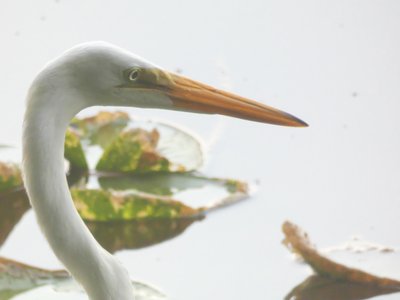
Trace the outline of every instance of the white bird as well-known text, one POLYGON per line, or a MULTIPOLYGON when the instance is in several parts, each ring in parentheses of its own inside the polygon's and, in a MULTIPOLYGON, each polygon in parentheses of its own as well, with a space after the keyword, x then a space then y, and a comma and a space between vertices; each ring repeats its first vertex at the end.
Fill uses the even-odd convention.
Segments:
POLYGON ((23 169, 26 189, 40 226, 54 252, 72 275, 84 288, 91 300, 134 300, 132 284, 128 273, 115 257, 102 248, 93 237, 79 216, 73 204, 64 172, 64 141, 66 129, 70 121, 79 111, 91 106, 128 106, 146 108, 157 108, 195 112, 222 114, 255 121, 290 126, 307 126, 304 122, 288 114, 254 101, 249 100, 166 71, 143 59, 127 51, 103 42, 92 42, 76 46, 47 64, 34 80, 29 90, 23 128, 23 169))

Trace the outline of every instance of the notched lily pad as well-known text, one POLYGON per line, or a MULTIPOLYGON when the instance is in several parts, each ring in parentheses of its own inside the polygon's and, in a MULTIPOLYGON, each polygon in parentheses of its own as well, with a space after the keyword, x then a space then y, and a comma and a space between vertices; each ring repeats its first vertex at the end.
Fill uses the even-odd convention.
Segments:
POLYGON ((103 111, 91 117, 81 119, 75 118, 70 126, 79 136, 88 156, 90 168, 95 168, 100 171, 125 173, 180 172, 186 172, 196 170, 202 165, 204 153, 200 140, 185 130, 169 124, 147 120, 132 120, 125 112, 109 112, 103 111))
POLYGON ((0 192, 2 192, 14 189, 22 186, 23 184, 21 172, 19 168, 16 164, 0 162, 0 192))
POLYGON ((355 268, 351 268, 342 264, 336 262, 322 255, 311 243, 307 234, 302 231, 299 227, 294 224, 286 221, 283 225, 282 229, 285 235, 284 243, 291 251, 300 255, 304 260, 319 275, 341 281, 353 283, 369 285, 381 288, 385 288, 398 289, 400 292, 400 281, 394 279, 373 275, 369 273, 355 268))
POLYGON ((87 170, 88 167, 85 155, 81 144, 79 135, 72 129, 68 129, 66 132, 64 148, 64 157, 69 161, 71 169, 76 169, 87 170))

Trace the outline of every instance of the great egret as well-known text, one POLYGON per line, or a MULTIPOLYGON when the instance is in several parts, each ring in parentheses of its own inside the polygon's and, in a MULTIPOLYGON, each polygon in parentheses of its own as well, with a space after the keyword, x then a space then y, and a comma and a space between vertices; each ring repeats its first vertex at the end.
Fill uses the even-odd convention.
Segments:
POLYGON ((291 126, 307 126, 304 122, 286 113, 259 103, 212 87, 166 71, 143 59, 127 51, 103 42, 93 42, 77 45, 46 65, 34 80, 29 90, 23 128, 23 167, 26 189, 40 226, 54 252, 76 280, 84 287, 91 300, 130 300, 134 298, 130 279, 128 273, 118 261, 98 244, 80 218, 73 204, 65 176, 63 155, 65 131, 71 119, 81 110, 90 106, 128 106, 146 108, 155 108, 227 115, 260 122, 291 126))

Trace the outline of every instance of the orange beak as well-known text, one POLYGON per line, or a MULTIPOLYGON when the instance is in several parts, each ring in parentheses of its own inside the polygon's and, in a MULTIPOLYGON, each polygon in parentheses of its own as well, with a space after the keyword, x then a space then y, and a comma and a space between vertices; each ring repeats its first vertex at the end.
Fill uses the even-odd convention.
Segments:
POLYGON ((173 101, 175 107, 180 110, 186 110, 195 112, 215 114, 220 114, 249 120, 259 122, 267 123, 286 126, 301 127, 309 126, 305 122, 287 113, 252 100, 227 92, 215 88, 175 74, 169 74, 171 81, 167 93, 173 101))

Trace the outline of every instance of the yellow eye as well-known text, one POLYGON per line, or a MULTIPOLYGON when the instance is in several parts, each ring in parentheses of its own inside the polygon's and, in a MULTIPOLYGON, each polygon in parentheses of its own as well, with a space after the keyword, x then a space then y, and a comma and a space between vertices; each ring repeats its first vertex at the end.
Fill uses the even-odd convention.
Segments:
POLYGON ((130 81, 136 81, 139 77, 140 70, 138 69, 134 69, 130 71, 129 76, 130 77, 128 77, 130 81))

